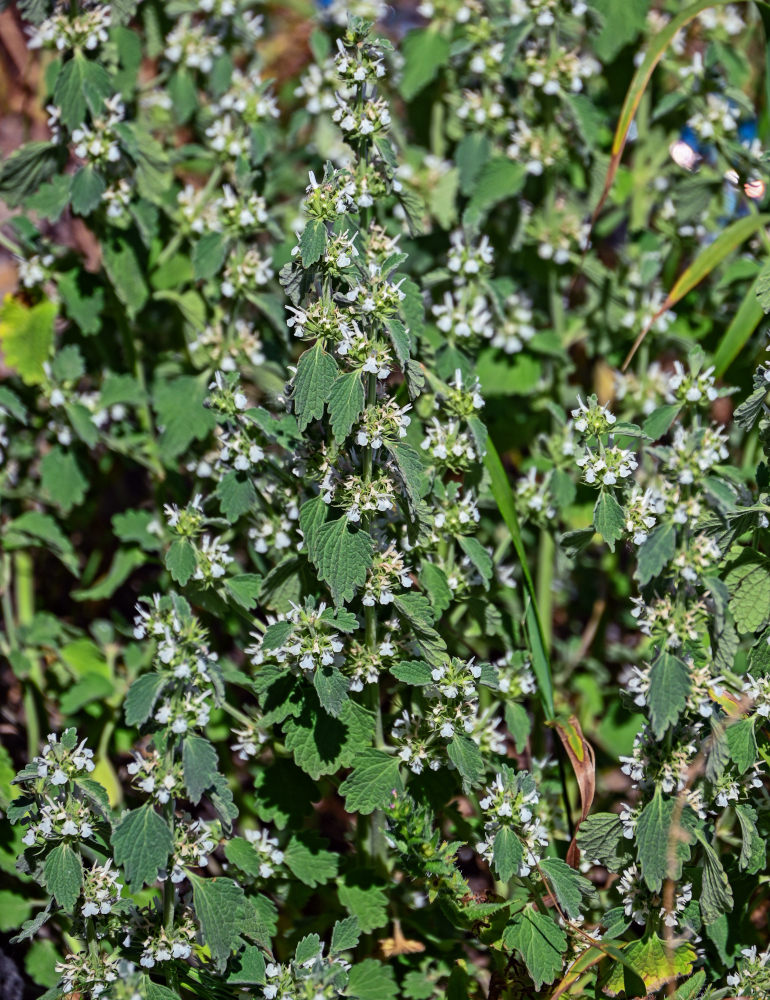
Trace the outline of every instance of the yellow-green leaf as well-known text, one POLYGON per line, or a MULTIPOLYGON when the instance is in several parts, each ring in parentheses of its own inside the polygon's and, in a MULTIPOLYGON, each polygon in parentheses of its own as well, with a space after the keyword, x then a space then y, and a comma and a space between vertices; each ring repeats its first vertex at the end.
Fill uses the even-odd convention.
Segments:
POLYGON ((54 322, 57 312, 57 304, 47 301, 30 308, 8 294, 0 310, 0 341, 5 363, 8 367, 16 370, 26 384, 30 385, 40 383, 44 377, 43 363, 49 358, 53 344, 54 322))

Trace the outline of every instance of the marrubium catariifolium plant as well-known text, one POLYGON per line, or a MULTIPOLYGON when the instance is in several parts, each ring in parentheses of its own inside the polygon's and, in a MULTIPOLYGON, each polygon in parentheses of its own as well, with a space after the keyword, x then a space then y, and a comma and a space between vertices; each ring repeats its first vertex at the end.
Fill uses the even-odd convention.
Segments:
POLYGON ((676 317, 665 289, 702 243, 713 260, 755 231, 762 142, 746 137, 747 74, 731 52, 754 6, 723 4, 683 25, 665 58, 677 92, 640 111, 627 175, 588 247, 589 219, 618 111, 609 81, 648 19, 654 42, 676 4, 615 6, 602 0, 421 3, 422 23, 395 49, 353 14, 386 15, 381 3, 331 4, 298 81, 281 64, 279 38, 249 0, 59 6, 21 2, 44 60, 50 141, 26 144, 2 165, 0 193, 13 208, 20 292, 1 307, 0 336, 15 388, 1 386, 3 650, 23 691, 29 760, 12 787, 10 755, 0 757, 0 803, 13 828, 0 860, 14 887, 0 901, 15 935, 29 974, 55 998, 498 998, 589 996, 765 997, 770 991, 767 935, 759 925, 766 899, 768 657, 767 460, 766 366, 727 427, 718 337, 733 312, 744 320, 725 342, 750 338, 768 294, 755 254, 695 293, 676 317), (580 621, 581 597, 606 587, 616 615, 600 653, 590 653, 602 614, 580 621), (627 722, 593 726, 602 751, 597 774, 572 708, 586 727, 597 702, 627 722), (31 599, 34 553, 82 577, 66 605, 47 560, 31 599), (517 467, 513 492, 495 477, 486 421, 517 467), (576 775, 583 815, 576 837, 573 779, 558 772, 557 731, 576 775), (606 377, 648 325, 650 336, 629 374, 606 377), (117 482, 126 492, 103 542, 102 505, 117 482), (621 664, 624 706, 596 689, 621 664), (660 122, 691 151, 667 157, 660 122), (513 565, 491 493, 519 545, 513 565), (719 349, 714 363, 688 348, 694 337, 719 349), (548 645, 561 688, 552 718, 548 645), (619 803, 601 785, 616 761, 619 803), (742 238, 717 235, 731 217, 742 238), (595 781, 607 805, 590 810, 595 781))
MULTIPOLYGON (((515 711, 516 697, 532 686, 525 667, 507 662, 499 670, 474 656, 473 604, 493 584, 493 559, 475 535, 480 519, 477 498, 486 437, 478 382, 456 371, 449 382, 425 374, 420 358, 422 295, 406 275, 389 211, 401 193, 389 134, 390 108, 378 91, 387 45, 370 37, 370 25, 353 20, 340 42, 338 106, 333 115, 352 149, 349 164, 310 175, 298 244, 281 277, 291 302, 288 325, 304 347, 285 391, 290 416, 251 406, 236 373, 218 371, 209 385, 208 407, 217 422, 216 451, 205 464, 203 487, 185 507, 165 504, 165 521, 173 538, 164 559, 172 579, 213 610, 229 601, 248 609, 259 586, 260 603, 244 671, 220 665, 187 601, 172 594, 139 606, 133 638, 153 643, 152 666, 127 691, 125 721, 148 734, 126 770, 145 803, 115 816, 100 785, 88 776, 93 756, 69 729, 17 778, 26 793, 12 805, 13 820, 25 826, 23 869, 52 893, 52 904, 20 936, 33 934, 56 908, 80 942, 60 966, 60 992, 96 995, 125 990, 155 997, 178 991, 260 989, 265 997, 397 995, 392 970, 371 956, 350 965, 360 937, 421 907, 442 904, 457 946, 471 933, 501 977, 514 952, 538 988, 557 975, 568 947, 568 926, 541 907, 554 882, 568 895, 564 920, 577 918, 592 885, 557 858, 544 858, 549 843, 534 777, 507 765, 500 707, 508 698, 520 741, 528 726, 515 711), (283 828, 319 799, 318 780, 334 783, 349 814, 358 815, 355 842, 343 864, 315 836, 296 832, 284 844, 267 828, 232 831, 238 812, 206 730, 217 707, 234 717, 234 752, 255 763, 258 810, 283 828), (518 888, 490 902, 477 901, 456 865, 459 845, 442 841, 439 820, 459 792, 478 800, 474 835, 502 882, 518 888), (343 914, 327 943, 317 934, 277 934, 279 912, 265 885, 277 879, 277 898, 336 878, 343 914), (242 518, 250 520, 249 542, 266 575, 241 572, 229 541, 242 518), (276 813, 262 784, 269 773, 292 786, 276 813), (232 683, 255 695, 259 706, 247 713, 233 705, 232 683), (214 877, 206 868, 217 851, 227 872, 214 877), (533 940, 546 943, 530 957, 533 940)), ((454 250, 468 275, 490 260, 483 245, 457 237, 454 250)), ((462 990, 473 976, 453 959, 414 975, 427 983, 449 974, 462 990)), ((423 940, 406 945, 398 929, 391 950, 423 951, 423 940)))

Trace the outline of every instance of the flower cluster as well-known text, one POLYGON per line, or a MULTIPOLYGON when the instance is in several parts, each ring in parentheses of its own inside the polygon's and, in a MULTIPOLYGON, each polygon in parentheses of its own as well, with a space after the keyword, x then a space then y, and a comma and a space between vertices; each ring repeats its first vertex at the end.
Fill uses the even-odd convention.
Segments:
POLYGON ((539 797, 532 775, 527 772, 515 773, 506 767, 503 772, 497 774, 479 804, 484 815, 484 840, 477 844, 476 850, 489 861, 493 861, 495 840, 503 828, 513 831, 522 847, 521 857, 518 863, 516 874, 521 877, 528 876, 539 861, 549 843, 548 835, 537 815, 539 797))

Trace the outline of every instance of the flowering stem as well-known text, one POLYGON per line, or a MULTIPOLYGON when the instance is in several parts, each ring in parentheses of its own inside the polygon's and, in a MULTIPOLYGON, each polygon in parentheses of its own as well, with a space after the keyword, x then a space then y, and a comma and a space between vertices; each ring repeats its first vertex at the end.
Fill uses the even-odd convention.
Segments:
POLYGON ((230 705, 228 702, 224 701, 221 707, 236 720, 247 726, 251 726, 252 722, 247 715, 234 706, 230 705))
MULTIPOLYGON (((184 231, 180 229, 174 235, 171 240, 162 251, 155 262, 155 268, 157 269, 161 267, 171 259, 176 252, 186 235, 184 231)), ((214 169, 206 184, 200 194, 200 199, 201 203, 205 203, 219 183, 222 176, 222 166, 218 165, 214 169)))
POLYGON ((92 917, 87 917, 85 922, 86 928, 86 939, 90 956, 92 960, 98 960, 99 954, 98 943, 94 923, 92 917))

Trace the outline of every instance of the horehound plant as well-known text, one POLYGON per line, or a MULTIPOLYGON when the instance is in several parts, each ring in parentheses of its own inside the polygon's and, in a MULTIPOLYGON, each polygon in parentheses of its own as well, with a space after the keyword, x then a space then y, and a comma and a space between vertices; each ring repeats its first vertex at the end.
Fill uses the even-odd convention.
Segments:
MULTIPOLYGON (((46 55, 51 142, 25 146, 3 166, 0 189, 29 214, 14 225, 21 293, 3 306, 0 334, 9 361, 26 382, 22 396, 0 386, 4 503, 2 578, 3 648, 24 690, 30 762, 0 798, 21 853, 17 878, 36 911, 14 942, 36 938, 50 997, 495 998, 670 995, 700 999, 767 995, 765 850, 768 594, 766 463, 755 458, 767 441, 765 367, 729 429, 714 367, 681 345, 708 335, 703 314, 730 313, 761 266, 747 256, 679 322, 658 278, 700 245, 721 261, 728 241, 713 232, 733 212, 742 239, 763 230, 753 210, 762 145, 741 136, 747 97, 725 92, 742 74, 724 43, 747 29, 736 4, 704 11, 675 40, 665 67, 686 84, 652 120, 640 113, 629 210, 621 196, 592 232, 588 216, 610 140, 602 121, 610 97, 597 57, 612 63, 618 20, 606 0, 421 3, 422 24, 397 49, 336 2, 309 41, 317 63, 272 85, 257 46, 267 24, 252 2, 20 6, 37 24, 30 38, 46 55), (611 579, 623 621, 608 628, 607 663, 622 662, 633 740, 621 757, 620 812, 590 811, 594 785, 618 759, 611 736, 597 765, 580 728, 591 690, 569 672, 590 650, 590 622, 575 658, 564 606, 578 602, 585 577, 611 579), (75 574, 81 554, 43 502, 65 519, 125 461, 143 469, 142 498, 111 521, 121 546, 101 579, 91 549, 77 601, 104 602, 87 635, 31 604, 29 549, 46 546, 75 574), (674 155, 663 170, 656 121, 677 114, 698 139, 692 178, 674 155), (69 246, 29 219, 86 221, 101 250, 83 269, 69 246), (484 425, 489 399, 518 476, 511 491, 484 425), (605 382, 637 333, 651 328, 634 373, 605 382), (117 363, 94 335, 113 323, 121 338, 117 363), (130 578, 143 597, 132 614, 120 588, 130 578), (58 730, 39 741, 36 720, 50 713, 58 730), (526 567, 533 537, 538 551, 536 589, 526 567), (507 434, 526 413, 526 448, 507 434), (318 152, 300 211, 295 196, 318 152), (81 737, 104 715, 91 749, 81 737), (584 352, 599 365, 583 378, 584 352), (662 360, 648 364, 653 335, 662 360), (704 60, 702 31, 714 32, 704 60)), ((634 2, 622 30, 641 31, 646 4, 634 2)))

